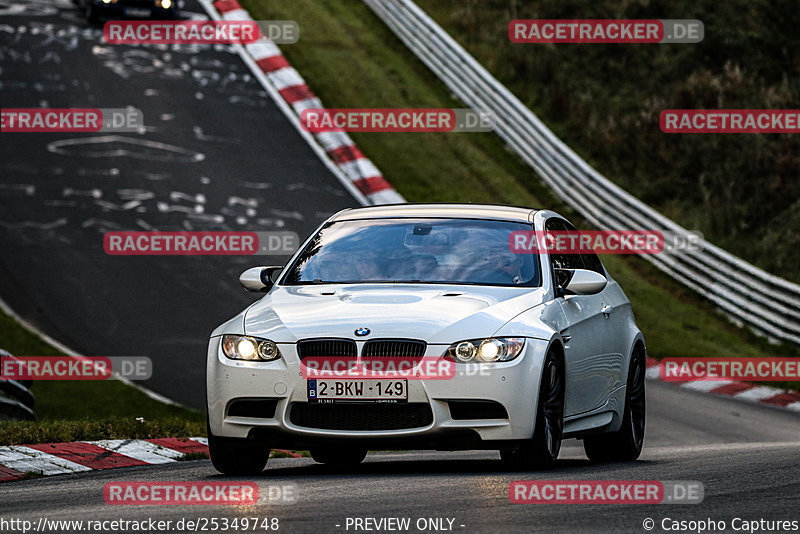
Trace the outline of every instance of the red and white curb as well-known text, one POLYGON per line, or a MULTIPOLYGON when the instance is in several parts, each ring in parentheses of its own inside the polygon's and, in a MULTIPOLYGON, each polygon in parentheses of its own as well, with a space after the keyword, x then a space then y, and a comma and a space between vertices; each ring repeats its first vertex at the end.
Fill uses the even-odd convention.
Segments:
MULTIPOLYGON (((783 408, 800 413, 800 392, 786 390, 743 382, 730 380, 696 380, 683 382, 672 382, 676 386, 695 391, 728 396, 742 401, 755 402, 783 408)), ((648 357, 646 375, 647 379, 661 380, 659 361, 648 357)))
MULTIPOLYGON (((343 132, 314 133, 314 138, 322 147, 329 158, 355 187, 373 204, 404 203, 403 197, 393 189, 373 163, 363 154, 348 135, 343 132)), ((271 85, 299 118, 303 110, 311 108, 324 108, 322 102, 312 91, 298 72, 292 67, 276 45, 262 34, 256 42, 245 44, 244 48, 271 85)), ((208 9, 210 4, 217 11, 223 20, 253 20, 247 11, 242 8, 237 0, 210 0, 202 3, 208 9)))
MULTIPOLYGON (((163 438, 140 440, 110 440, 20 445, 0 447, 0 482, 22 479, 28 474, 47 476, 82 472, 96 470, 169 463, 178 461, 187 454, 195 453, 208 454, 207 438, 198 437, 193 438, 163 438)), ((301 455, 288 451, 278 451, 297 458, 301 455)))
MULTIPOLYGON (((208 454, 207 438, 196 437, 192 438, 162 438, 142 440, 110 440, 20 445, 0 447, 0 482, 22 479, 29 473, 46 476, 82 472, 94 470, 170 463, 178 461, 186 454, 197 453, 208 454)), ((800 393, 730 380, 696 380, 676 384, 676 386, 696 391, 727 396, 743 401, 756 402, 783 408, 800 413, 800 393)), ((648 357, 646 375, 647 379, 660 380, 659 361, 648 357)), ((294 457, 301 456, 290 451, 276 450, 294 457)))

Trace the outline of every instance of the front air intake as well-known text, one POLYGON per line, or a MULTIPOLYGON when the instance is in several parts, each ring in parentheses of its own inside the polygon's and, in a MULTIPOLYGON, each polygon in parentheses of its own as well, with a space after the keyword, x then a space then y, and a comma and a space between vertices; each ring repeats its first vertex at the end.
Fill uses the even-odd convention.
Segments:
POLYGON ((332 430, 373 431, 406 429, 428 427, 433 421, 433 415, 430 406, 426 403, 376 403, 362 404, 354 403, 320 404, 298 402, 291 405, 290 420, 293 424, 301 427, 332 430))
POLYGON ((365 342, 362 352, 362 357, 386 357, 409 358, 420 358, 425 354, 427 344, 423 341, 406 339, 376 339, 365 342))
POLYGON ((298 341, 297 346, 298 355, 301 360, 310 357, 356 357, 357 353, 356 344, 353 340, 334 338, 322 338, 318 339, 310 339, 298 341))

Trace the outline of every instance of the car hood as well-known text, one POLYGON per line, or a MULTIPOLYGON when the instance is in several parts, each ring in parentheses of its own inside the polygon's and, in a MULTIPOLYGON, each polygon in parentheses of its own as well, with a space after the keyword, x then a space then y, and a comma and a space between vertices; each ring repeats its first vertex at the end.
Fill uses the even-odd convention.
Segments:
POLYGON ((515 316, 543 302, 547 292, 541 288, 466 286, 373 284, 369 285, 339 285, 283 286, 275 288, 246 312, 243 326, 246 334, 271 339, 277 342, 291 343, 303 338, 324 337, 355 338, 354 329, 366 327, 371 333, 362 339, 385 338, 406 338, 421 339, 433 344, 449 344, 457 340, 490 336, 515 316))

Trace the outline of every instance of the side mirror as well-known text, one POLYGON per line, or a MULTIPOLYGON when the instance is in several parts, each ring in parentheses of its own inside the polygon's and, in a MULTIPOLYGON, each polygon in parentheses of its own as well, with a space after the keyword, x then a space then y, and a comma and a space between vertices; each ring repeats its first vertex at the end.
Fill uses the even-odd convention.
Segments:
POLYGON ((279 273, 283 268, 283 266, 262 266, 248 269, 239 276, 240 283, 245 290, 253 292, 267 292, 274 284, 272 277, 275 273, 279 273))
POLYGON ((607 286, 607 279, 602 275, 594 271, 583 269, 556 269, 556 285, 561 291, 561 296, 568 294, 583 295, 590 295, 599 293, 607 286))

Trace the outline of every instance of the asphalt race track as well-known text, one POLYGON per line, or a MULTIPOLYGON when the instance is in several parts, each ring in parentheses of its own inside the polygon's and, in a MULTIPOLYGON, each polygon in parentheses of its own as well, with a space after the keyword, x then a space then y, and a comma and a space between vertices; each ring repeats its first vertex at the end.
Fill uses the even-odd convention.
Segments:
POLYGON ((554 470, 544 473, 503 472, 496 452, 438 452, 370 453, 365 463, 355 469, 341 470, 315 463, 310 459, 271 459, 262 476, 253 478, 264 495, 270 486, 295 485, 296 503, 237 507, 207 506, 110 506, 103 501, 103 486, 108 482, 131 481, 207 481, 230 480, 217 474, 208 461, 181 462, 167 466, 131 468, 0 484, 0 498, 5 516, 37 521, 41 516, 50 519, 170 519, 193 518, 278 517, 281 532, 346 532, 347 517, 411 517, 412 525, 420 518, 453 518, 453 532, 644 532, 643 522, 647 517, 657 522, 653 532, 661 532, 662 518, 724 520, 730 526, 733 518, 798 520, 797 496, 800 492, 800 416, 764 406, 682 390, 664 383, 648 383, 648 428, 643 457, 635 464, 590 465, 578 441, 568 439, 554 470), (507 491, 511 481, 535 479, 584 480, 697 480, 705 486, 705 501, 694 505, 510 504, 507 491))
MULTIPOLYGON (((303 237, 331 213, 360 204, 322 163, 233 52, 224 46, 125 46, 104 44, 99 28, 89 27, 69 0, 0 1, 0 103, 3 107, 100 108, 136 107, 143 112, 146 134, 3 134, 0 155, 0 296, 17 314, 66 346, 87 355, 149 356, 154 362, 153 378, 144 385, 189 406, 203 408, 206 340, 211 330, 257 298, 242 291, 236 278, 243 269, 256 264, 281 264, 286 256, 108 256, 103 249, 103 233, 113 230, 290 230, 303 237)), ((495 452, 371 452, 361 467, 342 469, 317 464, 310 459, 271 459, 263 475, 252 479, 262 488, 293 486, 297 499, 293 504, 266 503, 250 507, 198 506, 110 506, 103 501, 104 484, 114 481, 224 481, 207 460, 92 472, 0 484, 0 517, 29 520, 184 519, 254 517, 279 518, 281 532, 355 532, 346 519, 394 517, 452 519, 452 529, 412 530, 408 532, 663 532, 662 519, 725 521, 730 528, 733 518, 800 521, 800 414, 692 391, 659 382, 648 382, 648 417, 645 450, 636 464, 591 465, 578 441, 567 440, 554 470, 542 473, 506 472, 495 452), (705 487, 704 502, 692 505, 512 504, 507 494, 510 482, 530 479, 700 481, 705 487), (652 531, 642 527, 648 517, 655 522, 652 531)), ((185 10, 200 16, 203 10, 192 0, 185 10)))
MULTIPOLYGON (((208 333, 256 299, 238 286, 238 274, 251 265, 285 263, 287 256, 107 256, 101 239, 106 231, 246 230, 250 231, 291 230, 304 237, 332 212, 360 205, 326 168, 229 47, 209 45, 129 46, 104 44, 101 28, 89 27, 70 0, 0 2, 0 104, 5 107, 137 108, 143 112, 147 133, 3 133, 0 154, 0 295, 18 315, 80 354, 103 356, 149 356, 153 361, 153 377, 144 385, 196 409, 204 406, 204 363, 208 333)), ((202 15, 202 8, 192 0, 185 11, 202 15)))

